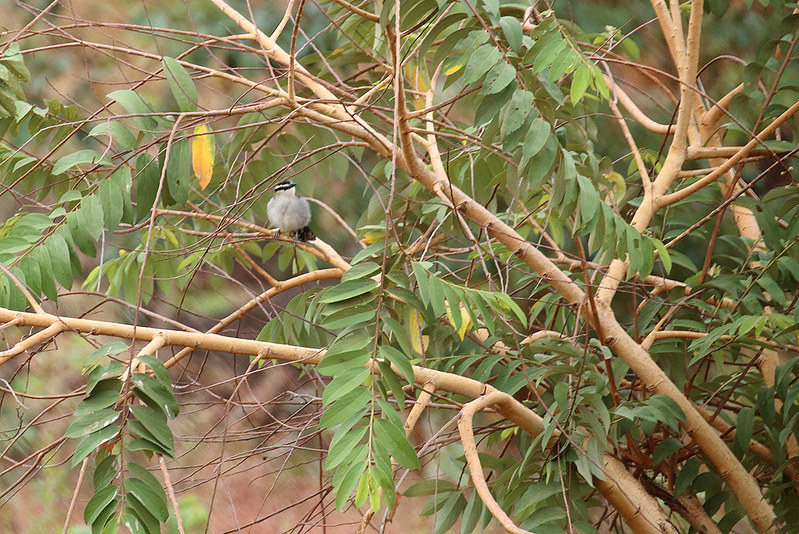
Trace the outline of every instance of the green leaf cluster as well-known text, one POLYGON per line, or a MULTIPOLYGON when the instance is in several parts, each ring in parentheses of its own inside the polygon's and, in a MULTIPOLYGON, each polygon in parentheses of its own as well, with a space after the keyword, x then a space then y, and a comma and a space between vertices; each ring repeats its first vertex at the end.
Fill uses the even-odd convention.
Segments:
MULTIPOLYGON (((116 533, 122 524, 132 533, 150 534, 161 532, 161 526, 169 517, 165 492, 159 480, 146 468, 130 459, 129 451, 141 451, 150 456, 156 454, 175 457, 173 434, 167 424, 167 419, 177 416, 178 409, 168 372, 162 363, 153 356, 145 354, 137 358, 147 366, 152 374, 135 373, 131 376, 132 394, 143 404, 128 406, 122 393, 123 384, 119 377, 125 367, 115 360, 105 365, 94 364, 87 378, 86 395, 75 411, 72 423, 65 433, 66 437, 80 439, 73 455, 72 464, 74 468, 92 454, 95 458, 94 493, 84 509, 84 519, 94 533, 116 533)), ((129 350, 123 343, 115 342, 100 348, 87 358, 88 363, 129 350)))

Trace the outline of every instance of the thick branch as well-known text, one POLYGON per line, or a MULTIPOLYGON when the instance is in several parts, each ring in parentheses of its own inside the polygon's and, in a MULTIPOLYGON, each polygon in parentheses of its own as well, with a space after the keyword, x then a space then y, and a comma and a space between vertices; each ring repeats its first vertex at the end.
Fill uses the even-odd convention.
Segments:
POLYGON ((485 479, 475 442, 472 421, 474 414, 492 405, 504 402, 507 394, 499 392, 495 392, 466 404, 460 413, 458 420, 458 426, 465 457, 471 473, 471 477, 476 491, 485 506, 498 521, 506 531, 512 534, 531 534, 530 532, 520 528, 513 521, 503 510, 491 494, 485 479))
POLYGON ((676 534, 678 531, 665 515, 654 497, 648 493, 634 477, 627 470, 621 462, 607 453, 604 457, 604 469, 608 480, 595 480, 596 487, 623 517, 625 521, 636 534, 643 533, 661 534, 666 533, 676 534))

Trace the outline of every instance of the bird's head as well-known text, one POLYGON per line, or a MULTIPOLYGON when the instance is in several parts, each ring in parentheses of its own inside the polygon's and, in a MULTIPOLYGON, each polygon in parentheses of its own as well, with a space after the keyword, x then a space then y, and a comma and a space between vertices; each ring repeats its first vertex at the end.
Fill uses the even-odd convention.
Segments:
POLYGON ((289 180, 284 180, 286 181, 281 182, 274 188, 275 194, 283 193, 296 194, 296 186, 297 184, 289 180))

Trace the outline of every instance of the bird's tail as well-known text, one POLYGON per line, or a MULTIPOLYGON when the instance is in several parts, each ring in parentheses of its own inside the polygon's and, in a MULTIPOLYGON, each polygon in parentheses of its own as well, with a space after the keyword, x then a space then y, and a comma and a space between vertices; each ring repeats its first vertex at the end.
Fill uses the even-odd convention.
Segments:
POLYGON ((312 231, 309 226, 305 226, 305 227, 297 231, 297 239, 301 241, 307 242, 316 238, 315 234, 312 231))

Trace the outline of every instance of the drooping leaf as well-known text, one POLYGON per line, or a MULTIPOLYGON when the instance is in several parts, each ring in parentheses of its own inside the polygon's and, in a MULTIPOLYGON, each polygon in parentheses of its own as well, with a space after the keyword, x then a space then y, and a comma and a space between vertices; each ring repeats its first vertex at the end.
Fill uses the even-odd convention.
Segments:
POLYGON ((110 160, 96 151, 89 149, 85 149, 67 155, 59 159, 53 166, 53 174, 57 175, 61 174, 75 166, 84 164, 88 166, 101 165, 106 165, 110 164, 110 160))
POLYGON ((160 381, 144 373, 136 373, 132 375, 131 380, 135 387, 134 393, 144 401, 153 403, 153 406, 163 411, 165 416, 174 417, 178 414, 179 408, 171 388, 165 385, 160 381))
POLYGON ((377 439, 386 445, 387 449, 399 464, 409 469, 419 469, 419 463, 417 455, 401 428, 398 428, 385 419, 377 419, 375 422, 375 431, 377 439))
POLYGON ((168 513, 166 497, 162 488, 158 484, 157 488, 138 478, 127 478, 125 481, 125 486, 147 509, 155 518, 162 522, 168 519, 168 513))
POLYGON ((89 525, 93 525, 103 511, 107 506, 111 505, 119 490, 119 488, 114 486, 100 488, 91 498, 84 509, 84 520, 89 525))
POLYGON ((136 220, 140 221, 150 216, 150 211, 153 207, 155 202, 160 180, 160 168, 158 164, 158 160, 143 154, 137 158, 136 165, 136 200, 137 204, 136 215, 136 220))
POLYGON ((194 136, 192 139, 192 167, 195 175, 202 190, 204 190, 210 182, 213 175, 215 152, 215 139, 213 134, 206 125, 198 125, 194 131, 194 136))
POLYGON ((500 20, 500 25, 504 35, 510 47, 514 53, 518 54, 521 52, 523 32, 521 23, 517 17, 507 16, 503 16, 500 20))
POLYGON ((320 419, 319 426, 322 428, 327 428, 335 426, 342 423, 355 415, 366 409, 367 404, 371 398, 371 394, 370 390, 362 386, 358 386, 347 394, 337 400, 328 407, 320 419))
POLYGON ((157 123, 153 117, 148 115, 154 113, 155 109, 139 94, 131 90, 119 90, 108 94, 108 98, 122 105, 129 114, 134 115, 134 120, 141 129, 146 130, 155 130, 157 123))
POLYGON ((463 81, 468 84, 474 83, 479 80, 491 69, 499 63, 503 61, 501 52, 497 50, 493 43, 488 43, 477 48, 471 56, 464 71, 463 77, 463 81))
POLYGON ((355 367, 346 369, 339 374, 325 387, 322 397, 322 407, 327 405, 353 390, 358 386, 363 384, 366 379, 371 375, 370 371, 365 367, 355 367))
POLYGON ((335 303, 353 298, 369 292, 377 288, 379 283, 369 277, 368 279, 360 279, 350 280, 341 283, 325 292, 320 301, 323 303, 335 303))
POLYGON ((164 74, 168 82, 171 92, 177 103, 179 111, 188 112, 195 111, 197 107, 198 96, 196 86, 188 73, 182 65, 176 60, 170 57, 164 57, 162 61, 162 66, 164 74))
POLYGON ((76 438, 88 435, 88 434, 102 429, 118 420, 120 416, 119 412, 109 409, 101 409, 101 410, 85 414, 76 418, 67 430, 64 435, 71 438, 76 438))
POLYGON ((115 425, 109 425, 84 437, 82 441, 79 443, 74 452, 71 464, 73 468, 80 463, 99 446, 110 441, 118 435, 120 431, 119 427, 115 425))
POLYGON ((501 61, 492 67, 487 74, 481 93, 488 95, 497 94, 507 87, 515 79, 516 73, 516 69, 505 61, 501 61))

